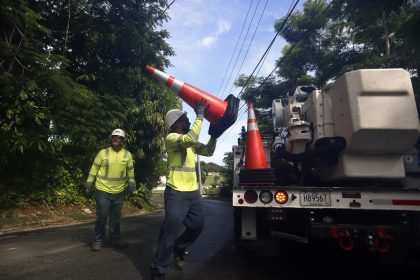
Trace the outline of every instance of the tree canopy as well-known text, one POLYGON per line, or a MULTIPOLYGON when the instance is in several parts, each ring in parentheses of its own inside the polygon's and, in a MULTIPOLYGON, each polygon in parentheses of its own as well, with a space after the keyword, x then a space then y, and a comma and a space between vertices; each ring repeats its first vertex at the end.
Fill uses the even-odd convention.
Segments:
MULTIPOLYGON (((417 100, 420 92, 420 51, 418 47, 420 42, 420 33, 416 31, 420 26, 420 8, 417 1, 401 0, 387 0, 383 1, 365 0, 336 0, 332 1, 314 0, 309 0, 305 2, 303 10, 292 13, 288 19, 284 17, 279 19, 275 24, 275 28, 287 42, 277 62, 277 77, 268 79, 254 78, 254 82, 241 97, 245 100, 255 100, 256 112, 270 109, 272 100, 285 97, 288 92, 293 92, 298 85, 313 85, 320 89, 344 73, 353 70, 368 68, 403 68, 410 72, 414 90, 417 100)), ((243 87, 246 77, 242 77, 238 82, 243 87)), ((263 123, 260 113, 257 117, 263 123)))
POLYGON ((0 144, 3 152, 0 156, 0 203, 4 206, 15 198, 24 203, 30 201, 63 202, 75 200, 74 193, 79 192, 96 153, 102 148, 109 146, 109 133, 118 126, 127 132, 126 148, 134 155, 138 188, 151 189, 158 181, 164 151, 163 146, 164 129, 163 114, 169 109, 180 105, 177 97, 164 86, 158 85, 144 70, 144 66, 150 64, 162 69, 170 65, 168 57, 175 53, 166 41, 170 33, 160 27, 168 18, 164 11, 168 1, 160 0, 134 1, 130 0, 79 0, 67 1, 45 0, 1 0, 0 13, 1 18, 0 61, 0 144))

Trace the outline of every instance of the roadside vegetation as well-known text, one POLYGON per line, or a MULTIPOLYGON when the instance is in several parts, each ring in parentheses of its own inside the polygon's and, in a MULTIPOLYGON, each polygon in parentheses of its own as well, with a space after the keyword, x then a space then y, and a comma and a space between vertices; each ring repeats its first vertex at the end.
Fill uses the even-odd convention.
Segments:
POLYGON ((148 64, 164 70, 170 63, 168 58, 174 54, 166 40, 170 34, 160 28, 168 16, 163 12, 167 5, 166 1, 97 1, 5 0, 0 6, 1 28, 0 45, 0 146, 2 150, 0 157, 0 208, 22 207, 26 205, 83 204, 90 203, 82 196, 82 187, 94 158, 99 149, 109 146, 109 133, 118 126, 127 132, 126 148, 134 155, 137 192, 129 201, 140 207, 147 201, 151 190, 157 183, 162 165, 164 128, 163 117, 167 110, 181 106, 178 98, 165 87, 152 79, 143 69, 148 64))

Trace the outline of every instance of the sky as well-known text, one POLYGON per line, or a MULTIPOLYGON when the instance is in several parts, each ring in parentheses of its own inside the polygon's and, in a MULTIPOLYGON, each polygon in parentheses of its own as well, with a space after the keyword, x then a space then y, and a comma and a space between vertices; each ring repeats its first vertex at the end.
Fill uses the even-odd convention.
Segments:
MULTIPOLYGON (((170 58, 172 66, 166 69, 158 69, 180 80, 186 82, 223 100, 231 93, 237 97, 242 88, 236 88, 233 84, 239 74, 250 75, 256 66, 276 34, 274 27, 275 21, 286 15, 292 4, 293 0, 176 0, 167 11, 170 18, 163 26, 172 36, 167 41, 172 47, 176 54, 170 58)), ((239 112, 237 121, 219 137, 214 155, 210 157, 200 157, 200 161, 213 162, 223 166, 224 153, 232 151, 232 146, 236 144, 242 126, 247 126, 247 118, 246 105, 239 112)), ((273 45, 259 71, 258 76, 267 77, 275 67, 275 60, 281 57, 281 50, 286 42, 278 35, 273 45)), ((209 122, 205 120, 199 139, 200 142, 205 143, 209 140, 208 130, 209 122)), ((189 105, 183 102, 183 109, 187 111, 191 122, 195 119, 195 113, 189 105)), ((173 0, 168 0, 169 5, 173 0)))

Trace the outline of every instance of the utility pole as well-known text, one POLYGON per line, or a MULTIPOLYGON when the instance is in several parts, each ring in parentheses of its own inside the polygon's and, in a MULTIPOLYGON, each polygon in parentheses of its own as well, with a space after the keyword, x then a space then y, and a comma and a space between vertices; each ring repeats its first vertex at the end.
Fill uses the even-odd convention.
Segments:
POLYGON ((200 195, 202 195, 202 191, 201 176, 201 170, 200 159, 200 155, 197 155, 197 159, 198 175, 198 183, 200 195))

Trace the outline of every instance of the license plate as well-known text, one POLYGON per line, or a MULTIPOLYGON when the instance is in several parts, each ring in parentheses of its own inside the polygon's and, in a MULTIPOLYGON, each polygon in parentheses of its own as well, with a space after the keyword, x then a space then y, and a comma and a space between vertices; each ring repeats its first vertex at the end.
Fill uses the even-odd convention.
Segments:
POLYGON ((300 205, 305 206, 331 206, 331 202, 330 193, 328 192, 300 192, 300 205))

